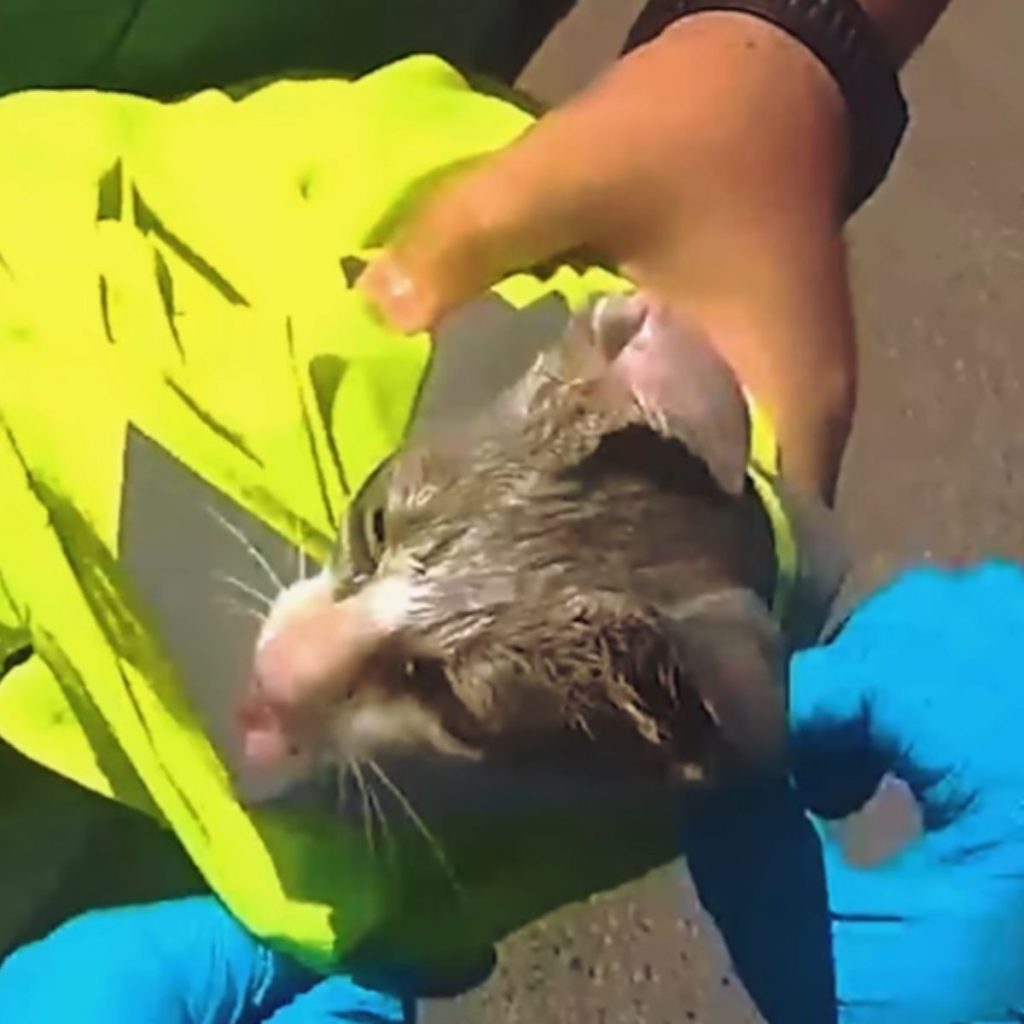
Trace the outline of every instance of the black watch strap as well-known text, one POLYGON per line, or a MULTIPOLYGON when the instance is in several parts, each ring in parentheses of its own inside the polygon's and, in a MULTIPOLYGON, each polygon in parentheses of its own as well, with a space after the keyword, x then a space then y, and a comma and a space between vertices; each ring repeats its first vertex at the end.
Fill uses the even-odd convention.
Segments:
POLYGON ((673 22, 689 14, 707 11, 738 11, 761 17, 789 33, 815 54, 836 80, 849 110, 852 136, 851 171, 847 194, 849 213, 855 210, 874 193, 887 174, 908 123, 908 111, 896 71, 877 30, 857 0, 651 0, 631 31, 625 50, 629 50, 651 40, 673 22))

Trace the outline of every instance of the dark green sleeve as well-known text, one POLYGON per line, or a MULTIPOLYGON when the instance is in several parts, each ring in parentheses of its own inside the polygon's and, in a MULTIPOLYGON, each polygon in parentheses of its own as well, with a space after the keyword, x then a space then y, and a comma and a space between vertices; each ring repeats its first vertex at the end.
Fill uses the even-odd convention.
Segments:
POLYGON ((340 0, 5 0, 0 6, 0 92, 36 87, 92 87, 166 96, 206 86, 277 73, 286 68, 337 67, 344 59, 344 9, 365 6, 340 0))
POLYGON ((0 897, 0 961, 18 945, 40 938, 71 917, 90 909, 170 899, 208 891, 174 835, 143 815, 90 792, 24 758, 0 740, 0 897))
POLYGON ((161 97, 293 71, 310 71, 360 74, 415 52, 432 52, 467 71, 484 72, 507 80, 513 78, 556 19, 572 5, 569 0, 331 0, 0 0, 0 94, 33 87, 71 87, 113 89, 161 97))

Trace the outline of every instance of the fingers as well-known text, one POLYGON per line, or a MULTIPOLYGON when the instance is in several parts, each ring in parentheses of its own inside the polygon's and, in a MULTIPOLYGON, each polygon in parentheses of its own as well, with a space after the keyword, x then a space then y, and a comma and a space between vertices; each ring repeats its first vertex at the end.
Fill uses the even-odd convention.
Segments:
POLYGON ((58 1020, 73 1020, 88 1024, 124 1020, 143 1020, 157 1024, 194 1024, 198 1021, 228 1022, 262 1018, 313 984, 317 977, 288 958, 271 952, 250 935, 216 899, 207 896, 90 912, 68 922, 44 939, 16 952, 0 967, 0 1018, 28 1024, 46 1024, 58 1020))
POLYGON ((843 818, 864 806, 897 759, 899 751, 895 742, 880 732, 874 712, 871 675, 858 675, 855 665, 848 664, 844 651, 831 647, 798 654, 791 667, 789 716, 790 726, 790 763, 794 781, 806 806, 815 813, 827 818, 843 818))
POLYGON ((907 686, 911 678, 920 680, 922 666, 928 661, 934 630, 928 625, 927 602, 920 604, 922 574, 926 596, 940 583, 939 576, 921 572, 905 574, 888 587, 861 602, 831 644, 798 653, 791 663, 789 704, 790 756, 794 780, 808 808, 826 818, 841 818, 861 809, 874 793, 887 771, 907 769, 905 751, 923 724, 915 711, 929 695, 917 685, 907 686))
POLYGON ((575 246, 582 236, 580 211, 586 189, 566 144, 571 133, 559 131, 558 115, 549 115, 554 123, 542 122, 508 148, 461 173, 440 188, 404 226, 382 254, 367 268, 355 286, 375 304, 390 326, 408 333, 431 328, 448 311, 516 270, 524 269, 575 246))
POLYGON ((345 975, 337 975, 324 980, 266 1019, 265 1024, 322 1024, 329 1021, 349 1021, 364 1024, 405 1024, 413 1019, 412 1012, 407 1013, 402 1001, 395 997, 363 988, 345 975))
POLYGON ((859 605, 831 644, 797 653, 791 662, 789 699, 790 761, 794 781, 808 809, 826 818, 841 818, 860 810, 867 803, 899 754, 894 738, 881 735, 875 684, 886 685, 885 673, 898 673, 899 665, 885 655, 887 630, 871 628, 879 596, 874 597, 859 605))
POLYGON ((792 665, 790 710, 791 749, 795 778, 811 808, 832 817, 857 809, 887 770, 907 783, 923 806, 926 828, 938 828, 971 806, 981 788, 990 800, 1024 776, 1024 759, 1014 731, 1003 723, 1018 721, 1024 706, 1024 688, 1019 686, 1020 666, 1024 661, 1024 571, 1005 563, 984 563, 964 573, 925 566, 905 572, 859 606, 832 645, 797 655, 792 665))

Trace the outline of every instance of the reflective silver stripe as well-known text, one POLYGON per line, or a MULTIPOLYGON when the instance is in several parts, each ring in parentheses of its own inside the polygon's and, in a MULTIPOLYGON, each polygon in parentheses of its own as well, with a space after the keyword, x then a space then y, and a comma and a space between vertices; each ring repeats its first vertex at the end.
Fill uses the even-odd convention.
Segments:
MULTIPOLYGON (((156 632, 214 746, 234 776, 241 794, 250 800, 262 797, 259 786, 243 769, 233 715, 248 680, 253 651, 260 624, 255 614, 267 611, 255 594, 275 597, 278 589, 272 574, 286 585, 298 578, 299 555, 291 543, 203 479, 149 437, 129 425, 126 441, 119 542, 120 566, 156 632)), ((321 568, 307 561, 308 575, 321 568)))
POLYGON ((468 417, 483 410, 524 375, 539 354, 560 340, 570 319, 569 305, 561 295, 554 292, 519 310, 495 293, 490 292, 462 306, 443 320, 433 333, 434 346, 431 361, 422 383, 409 433, 413 437, 439 423, 468 417))

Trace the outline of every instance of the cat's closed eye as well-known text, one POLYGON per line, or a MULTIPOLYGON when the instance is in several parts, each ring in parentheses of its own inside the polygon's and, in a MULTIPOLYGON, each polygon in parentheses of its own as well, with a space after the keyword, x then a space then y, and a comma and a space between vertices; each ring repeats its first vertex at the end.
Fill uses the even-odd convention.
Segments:
POLYGON ((376 506, 368 515, 368 526, 367 531, 371 553, 378 557, 387 540, 385 516, 384 509, 376 506))
POLYGON ((385 551, 389 539, 388 518, 386 507, 387 496, 391 478, 391 463, 384 463, 368 480, 350 507, 339 535, 334 567, 338 578, 355 578, 364 579, 374 574, 385 551))
POLYGON ((352 518, 349 527, 348 557, 351 567, 358 576, 371 576, 376 570, 383 556, 387 541, 386 514, 381 504, 371 501, 362 506, 352 518))

